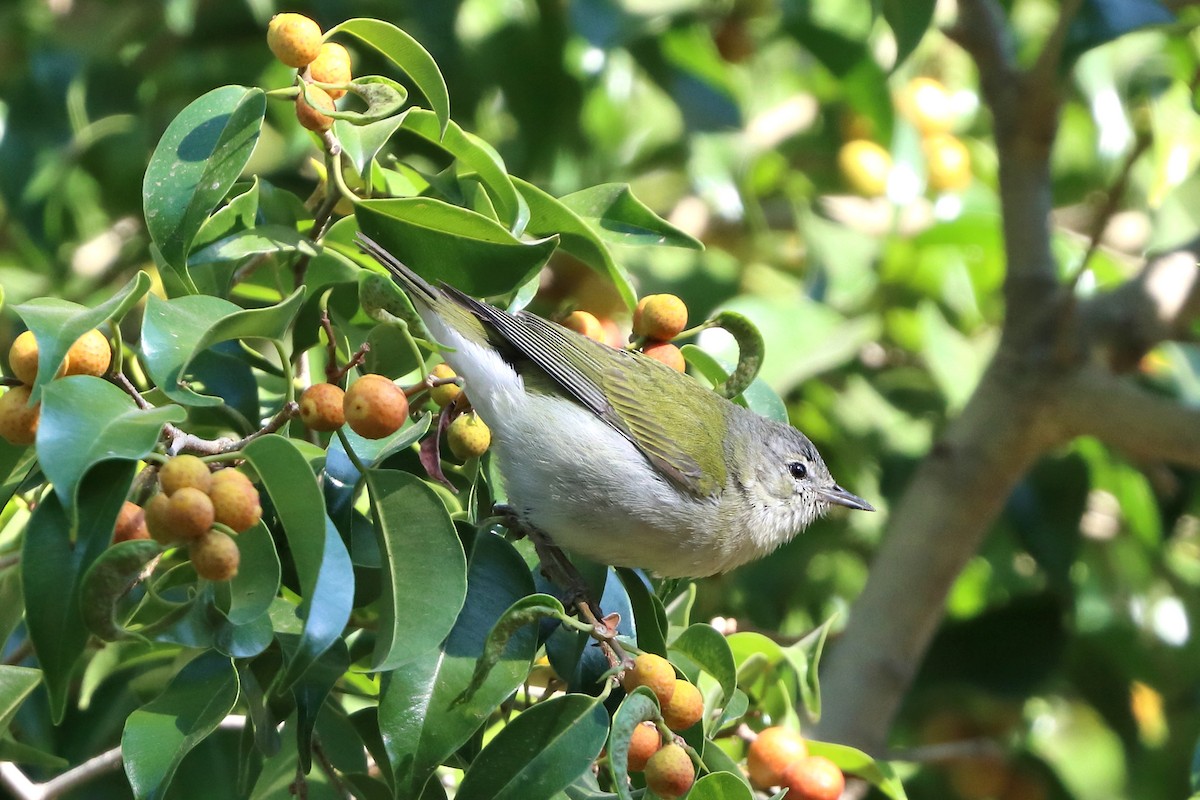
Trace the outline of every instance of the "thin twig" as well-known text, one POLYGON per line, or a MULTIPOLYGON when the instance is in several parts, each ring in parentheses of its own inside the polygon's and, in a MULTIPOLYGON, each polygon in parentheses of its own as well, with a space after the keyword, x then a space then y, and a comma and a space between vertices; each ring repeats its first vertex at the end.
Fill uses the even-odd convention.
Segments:
POLYGON ((1102 237, 1113 217, 1119 208, 1129 184, 1133 168, 1137 161, 1151 146, 1153 139, 1148 132, 1140 131, 1115 180, 1106 194, 1105 201, 1098 211, 1089 232, 1089 244, 1077 268, 1067 285, 1074 287, 1085 272, 1091 259, 1099 248, 1102 237))
POLYGON ((329 779, 335 790, 348 799, 352 800, 353 795, 337 773, 325 752, 318 738, 314 736, 312 743, 312 752, 316 759, 318 764, 329 779))
POLYGON ((3 660, 4 666, 11 666, 18 665, 28 657, 33 651, 32 643, 29 639, 25 639, 6 656, 3 660))
POLYGON ((1060 5, 1060 12, 1054 28, 1047 39, 1035 63, 1029 71, 1031 81, 1053 84, 1057 82, 1063 54, 1070 28, 1083 4, 1083 0, 1064 0, 1060 5))

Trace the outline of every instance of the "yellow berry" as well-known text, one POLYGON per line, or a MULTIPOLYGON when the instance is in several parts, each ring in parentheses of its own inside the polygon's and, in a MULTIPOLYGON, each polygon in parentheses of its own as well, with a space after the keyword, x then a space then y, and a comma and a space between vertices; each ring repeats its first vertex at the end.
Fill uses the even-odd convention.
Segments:
POLYGON ((677 679, 675 683, 675 688, 669 703, 661 709, 664 720, 667 726, 673 730, 680 731, 686 730, 699 721, 704 715, 704 707, 703 698, 698 688, 687 680, 677 679))
POLYGON ((24 385, 11 388, 0 397, 0 436, 15 445, 22 446, 34 444, 40 418, 40 403, 30 406, 31 387, 24 385))
POLYGON ((367 374, 355 381, 345 393, 343 405, 345 419, 353 431, 364 438, 373 439, 383 438, 397 431, 408 417, 408 403, 404 392, 386 377, 376 374, 367 374))
POLYGON ((257 490, 249 479, 241 473, 227 468, 215 476, 209 495, 213 504, 215 521, 225 525, 238 533, 242 533, 257 524, 262 515, 261 499, 257 490))
POLYGON ((787 797, 797 800, 839 800, 845 787, 845 778, 840 768, 829 759, 822 756, 812 755, 793 761, 784 769, 781 785, 788 787, 787 797))
POLYGON ((143 508, 127 500, 123 504, 116 521, 112 540, 114 543, 138 539, 150 539, 150 534, 146 524, 145 513, 143 508))
POLYGON ((969 151, 960 140, 950 134, 936 134, 927 137, 921 142, 926 161, 926 168, 929 186, 935 191, 942 192, 961 191, 971 184, 971 164, 969 151))
POLYGON ((910 81, 899 98, 899 109, 904 116, 909 119, 923 136, 949 133, 954 125, 954 110, 951 96, 940 82, 928 77, 918 77, 910 81))
POLYGON ((621 681, 626 692, 631 692, 639 686, 646 686, 657 696, 661 708, 667 707, 675 690, 676 682, 675 671, 668 660, 655 654, 646 653, 637 657, 632 668, 626 670, 621 681))
POLYGON ((96 328, 79 337, 72 345, 68 351, 62 374, 67 375, 81 375, 102 376, 108 370, 112 357, 112 351, 108 339, 96 328))
MULTIPOLYGON (((446 383, 433 387, 430 391, 430 396, 434 403, 443 408, 448 406, 455 402, 462 393, 462 388, 454 383, 446 383)), ((435 366, 430 373, 431 377, 443 380, 453 379, 457 375, 448 364, 442 363, 435 366)))
POLYGON ((597 317, 587 311, 575 310, 568 315, 561 321, 563 326, 594 340, 599 341, 606 341, 606 331, 597 317))
POLYGON ((892 160, 889 152, 873 141, 860 139, 847 142, 839 149, 838 156, 839 167, 848 184, 857 192, 868 197, 882 196, 886 193, 889 175, 892 167, 892 160))
POLYGON ((170 501, 167 495, 160 492, 152 497, 146 504, 144 508, 144 517, 147 528, 152 538, 161 544, 168 545, 179 540, 167 516, 167 511, 170 501))
POLYGON ((12 374, 24 384, 31 385, 35 382, 37 376, 39 352, 37 341, 32 331, 27 330, 17 336, 10 347, 9 356, 9 363, 12 374))
POLYGON ((164 514, 165 521, 171 532, 177 539, 190 540, 198 538, 211 528, 215 520, 215 515, 212 501, 207 494, 193 487, 183 487, 170 495, 164 514))
POLYGON ((471 458, 482 456, 490 447, 491 439, 490 429, 475 413, 471 412, 457 417, 447 428, 447 442, 453 454, 459 459, 465 461, 471 458))
MULTIPOLYGON (((317 56, 309 65, 309 74, 312 80, 319 83, 338 84, 346 84, 352 80, 350 57, 345 47, 340 44, 332 42, 325 42, 321 47, 317 56)), ((335 100, 346 94, 346 89, 325 89, 330 98, 335 100)))
POLYGON ((345 421, 343 406, 345 392, 337 385, 330 383, 319 383, 308 387, 302 394, 299 400, 300 418, 309 429, 317 431, 333 431, 341 427, 345 421))
POLYGON ((752 783, 762 789, 779 785, 783 782, 784 771, 791 763, 807 756, 807 746, 798 732, 778 726, 765 728, 750 745, 747 754, 747 769, 752 783))
POLYGON ((650 757, 644 772, 647 785, 656 795, 667 800, 672 800, 687 793, 695 779, 695 768, 686 751, 677 744, 672 743, 663 747, 650 757))
POLYGON ((283 63, 288 66, 298 68, 306 66, 318 56, 322 43, 322 31, 317 23, 304 15, 296 13, 282 13, 274 16, 269 23, 267 34, 268 45, 273 54, 283 63))
POLYGON ((661 736, 656 725, 651 722, 645 722, 638 725, 633 731, 630 741, 627 762, 627 769, 631 772, 640 772, 645 769, 648 761, 662 746, 661 736))
POLYGON ((195 455, 186 454, 173 457, 160 469, 159 480, 162 491, 170 497, 181 488, 190 487, 198 490, 203 493, 207 493, 212 486, 212 475, 207 464, 195 455))
POLYGON ((216 530, 208 530, 189 544, 189 557, 198 575, 212 581, 228 581, 237 575, 240 558, 240 552, 234 539, 224 532, 216 530))
POLYGON ((636 335, 659 341, 669 341, 683 331, 687 323, 687 308, 681 298, 671 294, 657 294, 643 297, 639 302, 635 310, 633 322, 633 330, 636 335))
POLYGON ((642 351, 645 355, 679 372, 686 372, 686 362, 680 349, 676 346, 668 342, 652 342, 643 346, 642 351))
POLYGON ((334 102, 328 93, 319 87, 308 85, 307 90, 308 101, 303 94, 296 98, 296 110, 297 118, 302 126, 312 131, 321 132, 329 130, 333 123, 333 119, 326 114, 335 110, 334 102))

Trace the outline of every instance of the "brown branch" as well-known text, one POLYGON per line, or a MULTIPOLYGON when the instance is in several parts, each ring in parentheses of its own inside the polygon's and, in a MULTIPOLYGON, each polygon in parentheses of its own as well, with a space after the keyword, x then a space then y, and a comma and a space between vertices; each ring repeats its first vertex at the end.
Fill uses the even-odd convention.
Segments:
POLYGON ((1145 131, 1140 131, 1133 146, 1123 162, 1120 172, 1110 188, 1106 193, 1104 203, 1095 215, 1090 229, 1088 246, 1073 277, 1068 283, 1074 286, 1085 272, 1091 259, 1099 247, 1103 236, 1118 209, 1127 190, 1134 166, 1138 160, 1149 148, 1154 139, 1145 131))
POLYGON ((1056 83, 1061 70, 1062 58, 1070 27, 1083 5, 1083 0, 1063 0, 1057 21, 1038 56, 1036 63, 1029 69, 1029 76, 1032 81, 1047 84, 1056 83))

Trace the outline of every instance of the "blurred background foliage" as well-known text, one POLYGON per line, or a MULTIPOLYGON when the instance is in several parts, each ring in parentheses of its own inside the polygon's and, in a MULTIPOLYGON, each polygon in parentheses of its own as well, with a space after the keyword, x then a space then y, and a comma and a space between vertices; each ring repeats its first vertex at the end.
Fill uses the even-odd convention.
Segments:
MULTIPOLYGON (((696 615, 794 640, 836 612, 835 634, 864 583, 893 502, 947 420, 961 408, 998 342, 1004 267, 990 118, 980 110, 974 65, 936 26, 953 19, 953 3, 938 3, 932 29, 918 41, 854 0, 439 0, 435 2, 314 2, 279 8, 269 0, 12 0, 0 6, 0 282, 8 305, 47 293, 94 305, 139 269, 152 270, 141 206, 141 180, 149 154, 167 124, 189 101, 227 82, 283 87, 291 78, 262 45, 266 22, 276 10, 302 10, 327 27, 352 16, 374 16, 400 24, 428 48, 448 78, 454 120, 496 146, 511 171, 559 195, 596 183, 627 180, 650 206, 707 244, 703 253, 662 248, 628 249, 625 261, 643 292, 672 291, 686 299, 696 320, 719 308, 737 309, 759 324, 768 344, 763 376, 786 398, 793 422, 813 439, 842 483, 877 505, 881 514, 834 515, 769 558, 701 584, 696 615), (901 108, 914 78, 931 78, 942 87, 947 134, 966 148, 970 175, 937 176, 928 131, 901 108), (881 171, 843 149, 852 139, 876 142, 888 155, 881 171)), ((947 617, 891 738, 895 748, 924 756, 905 781, 912 798, 1173 798, 1185 796, 1197 734, 1200 645, 1189 629, 1200 610, 1200 495, 1195 474, 1127 461, 1090 439, 1046 457, 1014 492, 986 545, 961 575, 947 603, 947 617)), ((1110 288, 1134 273, 1144 253, 1184 242, 1200 232, 1200 132, 1194 102, 1199 40, 1186 10, 1175 24, 1127 35, 1079 57, 1054 154, 1055 244, 1062 277, 1072 276, 1089 244, 1095 208, 1138 146, 1122 203, 1076 287, 1084 295, 1110 288)), ((273 104, 250 171, 305 195, 316 182, 313 144, 285 106, 273 104)), ((101 686, 74 721, 40 734, 71 759, 86 756, 111 739, 138 696, 136 682, 101 686)), ((552 264, 538 301, 544 314, 571 303, 604 316, 620 315, 619 298, 590 271, 564 257, 552 264)), ((1200 356, 1194 346, 1171 344, 1149 353, 1139 367, 1143 384, 1191 403, 1200 402, 1200 356)), ((1007 2, 1020 57, 1033 58, 1058 12, 1047 0, 1007 2)), ((204 761, 217 746, 208 742, 185 764, 183 778, 225 768, 204 761)), ((359 51, 357 74, 385 70, 359 51)), ((718 353, 730 346, 715 331, 701 343, 718 353)), ((16 320, 4 315, 0 342, 6 350, 16 320)))

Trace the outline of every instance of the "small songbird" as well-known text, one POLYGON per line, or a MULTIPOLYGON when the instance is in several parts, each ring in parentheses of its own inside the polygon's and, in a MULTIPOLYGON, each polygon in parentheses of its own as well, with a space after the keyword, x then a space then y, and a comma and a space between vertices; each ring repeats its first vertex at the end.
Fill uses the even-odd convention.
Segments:
POLYGON ((358 244, 388 270, 408 296, 433 337, 448 348, 443 357, 464 381, 471 403, 493 432, 492 456, 498 460, 511 512, 521 526, 542 533, 562 549, 603 564, 644 568, 665 577, 700 577, 726 571, 768 554, 800 532, 832 505, 871 511, 869 503, 838 486, 811 440, 794 428, 762 417, 702 386, 699 382, 638 352, 613 348, 527 312, 512 314, 479 301, 448 285, 432 286, 371 239, 359 233, 358 244))

